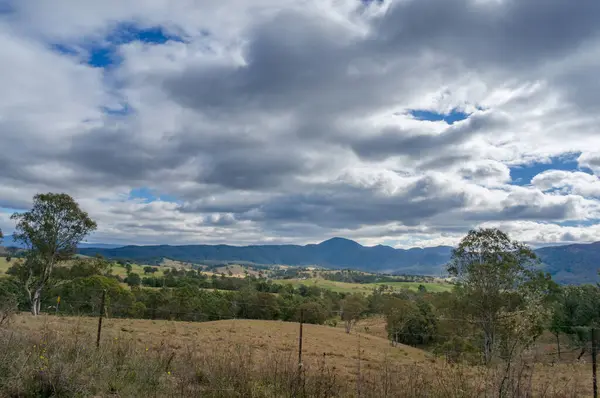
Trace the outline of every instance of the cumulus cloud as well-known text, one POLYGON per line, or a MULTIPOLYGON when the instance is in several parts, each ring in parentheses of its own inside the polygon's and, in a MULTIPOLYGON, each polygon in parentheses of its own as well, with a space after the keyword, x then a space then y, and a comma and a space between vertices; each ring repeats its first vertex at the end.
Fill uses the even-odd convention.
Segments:
POLYGON ((532 184, 545 191, 558 191, 561 193, 571 193, 586 197, 600 197, 600 179, 596 176, 581 172, 574 172, 555 170, 550 170, 535 176, 532 180, 532 184))
POLYGON ((596 76, 600 51, 600 2, 581 0, 575 10, 569 1, 404 0, 395 2, 234 0, 211 2, 140 0, 104 1, 91 8, 73 0, 56 0, 51 7, 32 0, 14 0, 0 18, 0 54, 11 61, 0 66, 0 82, 4 94, 0 100, 0 211, 0 226, 10 232, 6 211, 26 208, 37 191, 65 191, 75 196, 100 224, 95 241, 131 243, 204 243, 313 242, 338 234, 369 244, 386 243, 399 246, 453 244, 469 229, 479 225, 502 225, 517 237, 536 244, 593 240, 600 216, 600 155, 589 148, 600 148, 600 102, 596 76), (579 170, 547 170, 518 185, 511 178, 511 167, 524 167, 577 153, 579 170), (160 29, 178 40, 112 40, 123 25, 160 29), (115 52, 113 65, 89 65, 86 61, 99 46, 115 52), (131 193, 140 188, 151 190, 157 198, 141 198, 131 193), (465 120, 447 121, 453 112, 460 112, 465 120), (412 117, 411 109, 433 117, 412 117))

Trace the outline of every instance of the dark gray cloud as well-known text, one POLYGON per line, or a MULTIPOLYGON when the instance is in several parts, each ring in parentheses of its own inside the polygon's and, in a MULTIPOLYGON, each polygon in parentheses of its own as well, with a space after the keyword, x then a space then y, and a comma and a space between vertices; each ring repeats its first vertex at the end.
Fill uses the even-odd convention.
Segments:
POLYGON ((600 3, 594 0, 580 0, 575 8, 573 2, 568 0, 514 0, 492 1, 452 0, 406 1, 394 3, 382 19, 374 36, 395 50, 430 51, 458 56, 470 65, 505 69, 522 67, 528 64, 538 64, 567 56, 572 50, 600 33, 600 27, 597 22, 600 17, 600 3))
POLYGON ((386 224, 392 222, 399 222, 406 225, 416 225, 435 215, 465 207, 468 202, 467 194, 450 190, 442 183, 426 176, 394 194, 388 194, 372 188, 352 187, 342 183, 334 183, 315 186, 312 192, 292 195, 277 196, 263 204, 255 210, 242 215, 254 221, 283 222, 297 222, 314 224, 322 227, 355 229, 367 225, 386 224))
POLYGON ((40 16, 38 7, 18 6, 17 18, 0 27, 0 55, 15 61, 0 79, 7 94, 0 99, 0 207, 24 206, 37 190, 61 190, 75 194, 97 216, 106 234, 148 243, 162 238, 252 242, 261 240, 302 241, 343 233, 370 241, 416 233, 444 241, 484 222, 535 222, 549 240, 592 236, 576 229, 558 233, 541 222, 590 219, 599 213, 600 204, 563 192, 542 193, 534 187, 517 188, 508 184, 508 166, 581 150, 580 166, 600 170, 599 155, 588 150, 598 147, 599 101, 596 78, 600 48, 600 2, 591 0, 502 0, 401 0, 390 5, 373 1, 368 7, 341 2, 309 2, 301 6, 285 1, 235 2, 200 10, 165 9, 127 0, 127 13, 105 4, 97 15, 67 0, 56 3, 71 15, 59 28, 40 16), (57 36, 75 41, 100 35, 125 16, 152 25, 166 24, 186 36, 187 42, 157 45, 133 43, 118 48, 124 62, 104 74, 62 54, 49 52, 44 40, 57 36), (409 119, 406 109, 422 109, 441 114, 457 108, 472 114, 467 120, 449 125, 409 119), (129 191, 142 186, 169 197, 174 202, 145 203, 128 198, 129 191), (100 111, 126 102, 132 112, 121 116, 100 111), (210 35, 197 33, 210 25, 210 35))
POLYGON ((359 156, 369 159, 379 159, 391 156, 409 156, 415 158, 420 158, 444 150, 451 150, 468 140, 478 133, 489 133, 508 125, 506 118, 501 116, 488 113, 479 113, 473 115, 464 121, 456 123, 448 127, 442 134, 412 134, 407 131, 389 129, 376 136, 357 140, 352 145, 353 149, 359 156))

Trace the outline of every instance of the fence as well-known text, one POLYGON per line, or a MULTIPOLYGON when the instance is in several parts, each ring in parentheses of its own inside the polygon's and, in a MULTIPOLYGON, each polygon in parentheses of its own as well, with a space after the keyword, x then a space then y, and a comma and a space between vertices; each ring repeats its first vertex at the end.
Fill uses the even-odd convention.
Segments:
MULTIPOLYGON (((165 354, 168 369, 173 360, 186 345, 177 341, 176 335, 190 334, 185 343, 215 349, 219 345, 231 347, 243 345, 263 353, 272 348, 285 352, 289 358, 297 355, 296 370, 291 377, 295 379, 294 396, 311 396, 312 386, 307 393, 307 372, 316 371, 347 374, 354 384, 352 393, 358 397, 383 396, 399 396, 402 386, 395 385, 392 379, 398 378, 406 383, 417 382, 405 379, 416 369, 426 373, 427 369, 409 368, 419 362, 421 367, 435 366, 435 360, 419 350, 401 345, 394 347, 391 342, 377 338, 356 326, 350 335, 339 329, 308 326, 304 323, 305 312, 301 311, 298 323, 277 322, 253 325, 251 320, 240 321, 238 317, 197 311, 171 311, 167 314, 157 314, 161 317, 201 321, 229 321, 233 323, 213 322, 210 328, 200 328, 196 330, 186 322, 155 321, 147 320, 137 325, 135 321, 123 315, 129 307, 109 301, 104 290, 93 290, 97 296, 93 301, 67 301, 57 297, 55 306, 45 306, 46 314, 52 316, 56 323, 64 323, 68 328, 76 322, 86 322, 89 327, 93 323, 88 317, 97 316, 97 327, 84 329, 83 337, 89 332, 89 338, 98 349, 114 344, 125 335, 131 335, 131 340, 161 337, 172 354, 165 354), (145 330, 140 325, 151 329, 151 322, 159 322, 157 330, 145 330), (87 318, 80 318, 62 317, 74 313, 87 318), (124 319, 119 319, 112 314, 121 314, 124 319), (399 369, 407 373, 400 376, 399 369), (377 386, 377 380, 385 380, 377 386), (85 309, 77 312, 77 308, 85 309)), ((582 370, 587 371, 588 386, 584 390, 597 396, 596 377, 596 329, 591 329, 593 338, 584 348, 591 353, 591 367, 586 363, 578 363, 575 370, 579 372, 574 380, 575 385, 583 383, 582 370)), ((234 306, 270 307, 252 302, 234 302, 234 306)), ((392 336, 406 335, 422 336, 423 334, 393 331, 392 336)), ((440 369, 453 375, 456 367, 443 365, 440 369)), ((527 362, 523 366, 514 364, 515 372, 526 372, 527 362)), ((495 376, 500 380, 511 377, 508 370, 495 376)), ((527 378, 532 382, 534 374, 528 373, 515 376, 527 378)), ((413 385, 408 391, 425 388, 423 383, 420 387, 413 385)), ((485 383, 486 374, 474 383, 485 383)), ((464 320, 444 318, 444 321, 462 322, 464 320)), ((334 314, 341 315, 341 311, 335 310, 334 314)), ((493 385, 494 391, 502 386, 493 385)), ((530 363, 534 363, 538 359, 534 358, 530 363)))

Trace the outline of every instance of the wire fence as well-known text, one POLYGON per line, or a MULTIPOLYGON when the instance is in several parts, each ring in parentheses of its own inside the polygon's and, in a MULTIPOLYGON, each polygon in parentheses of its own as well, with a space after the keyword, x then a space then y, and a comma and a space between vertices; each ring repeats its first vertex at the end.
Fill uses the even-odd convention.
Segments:
MULTIPOLYGON (((146 308, 139 318, 157 321, 162 319, 160 334, 155 330, 141 332, 126 322, 132 322, 131 311, 134 305, 121 303, 117 300, 111 300, 104 289, 89 289, 90 300, 77 300, 58 297, 46 300, 42 311, 49 316, 56 316, 59 323, 71 316, 96 318, 98 327, 88 327, 90 340, 95 342, 97 347, 107 344, 114 344, 114 340, 127 336, 133 339, 139 339, 136 334, 151 334, 152 338, 159 336, 164 343, 171 346, 174 352, 178 350, 177 333, 187 334, 186 343, 203 345, 208 347, 244 345, 261 351, 278 350, 297 355, 298 378, 301 386, 307 369, 320 366, 328 360, 335 366, 343 366, 343 371, 353 375, 356 386, 356 396, 364 395, 368 385, 364 373, 382 368, 387 357, 400 358, 408 353, 409 357, 405 362, 430 360, 433 356, 418 350, 412 351, 402 344, 396 344, 399 336, 409 336, 425 339, 432 337, 431 333, 415 332, 403 330, 386 330, 384 324, 379 324, 376 331, 352 322, 351 333, 344 333, 343 329, 336 331, 337 334, 322 335, 322 329, 306 328, 305 313, 301 309, 297 322, 272 322, 270 328, 257 327, 253 329, 251 323, 237 322, 240 318, 234 309, 244 306, 253 309, 271 309, 272 305, 240 300, 232 301, 226 314, 200 310, 182 311, 176 309, 146 308), (171 320, 196 322, 219 321, 235 321, 230 324, 217 323, 211 328, 200 328, 196 331, 178 327, 178 323, 171 320), (331 338, 340 340, 332 345, 331 338)), ((541 357, 553 357, 551 364, 572 363, 586 368, 589 376, 595 375, 596 346, 595 337, 590 341, 581 342, 578 346, 546 352, 530 352, 530 361, 548 362, 541 357), (563 359, 557 358, 562 354, 563 359)), ((450 348, 438 352, 440 359, 446 359, 457 353, 450 348)), ((451 339, 457 335, 435 332, 435 339, 451 339)), ((465 323, 465 319, 442 317, 437 321, 465 323)), ((343 310, 328 310, 329 316, 343 316, 343 310)), ((279 305, 279 309, 298 310, 298 305, 279 305)), ((588 330, 594 335, 597 331, 589 326, 581 326, 580 329, 588 330)), ((96 322, 86 318, 88 326, 96 322)), ((588 383, 595 386, 595 377, 588 383)))

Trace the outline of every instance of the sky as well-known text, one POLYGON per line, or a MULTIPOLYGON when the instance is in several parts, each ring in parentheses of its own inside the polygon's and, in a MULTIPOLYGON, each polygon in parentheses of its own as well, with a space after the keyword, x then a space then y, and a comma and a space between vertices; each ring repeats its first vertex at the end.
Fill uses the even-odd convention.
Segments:
POLYGON ((98 229, 87 241, 123 244, 209 244, 315 243, 339 235, 367 245, 385 244, 400 248, 456 244, 470 228, 498 226, 515 238, 535 246, 600 241, 600 1, 540 0, 253 0, 108 0, 97 2, 74 0, 0 0, 0 228, 9 235, 14 227, 10 214, 28 209, 36 192, 67 192, 98 222, 98 229))

